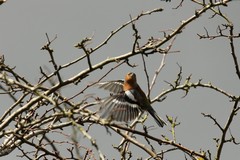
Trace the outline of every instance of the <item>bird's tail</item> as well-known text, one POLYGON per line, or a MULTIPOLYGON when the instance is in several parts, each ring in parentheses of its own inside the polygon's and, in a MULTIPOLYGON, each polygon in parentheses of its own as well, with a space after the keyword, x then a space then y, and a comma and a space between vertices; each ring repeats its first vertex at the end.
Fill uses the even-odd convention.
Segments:
POLYGON ((152 107, 148 107, 148 111, 154 119, 159 126, 162 127, 165 125, 167 125, 165 121, 160 117, 158 116, 156 112, 152 107))

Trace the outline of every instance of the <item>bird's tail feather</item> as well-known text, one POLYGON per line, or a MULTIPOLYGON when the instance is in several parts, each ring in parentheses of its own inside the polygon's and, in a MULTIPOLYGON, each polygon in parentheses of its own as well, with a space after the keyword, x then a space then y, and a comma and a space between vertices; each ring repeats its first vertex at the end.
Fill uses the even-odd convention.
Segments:
POLYGON ((158 116, 155 110, 151 107, 152 108, 149 107, 148 111, 154 119, 159 126, 162 127, 165 125, 167 125, 167 124, 162 118, 158 116))

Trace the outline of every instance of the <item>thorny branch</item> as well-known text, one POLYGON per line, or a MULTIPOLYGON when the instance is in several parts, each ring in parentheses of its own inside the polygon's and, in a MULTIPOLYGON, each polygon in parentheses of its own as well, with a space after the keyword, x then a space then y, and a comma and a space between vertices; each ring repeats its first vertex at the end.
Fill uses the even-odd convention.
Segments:
POLYGON ((201 113, 205 116, 203 117, 208 117, 214 121, 215 125, 217 125, 220 130, 222 133, 220 139, 216 140, 217 146, 217 152, 215 157, 217 157, 214 159, 218 160, 220 159, 222 152, 224 144, 230 141, 234 141, 233 135, 230 140, 228 140, 226 139, 226 135, 230 128, 230 126, 233 121, 234 116, 236 115, 240 108, 239 106, 238 108, 238 104, 240 99, 239 97, 235 102, 233 106, 232 110, 228 119, 227 122, 223 128, 219 123, 212 115, 208 114, 201 113))

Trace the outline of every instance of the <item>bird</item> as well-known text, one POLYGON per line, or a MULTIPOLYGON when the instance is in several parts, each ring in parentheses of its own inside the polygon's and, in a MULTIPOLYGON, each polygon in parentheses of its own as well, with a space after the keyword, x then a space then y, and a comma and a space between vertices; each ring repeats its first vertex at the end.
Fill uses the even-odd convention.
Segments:
POLYGON ((6 2, 8 0, 0 0, 0 5, 6 2))
POLYGON ((140 87, 137 82, 136 74, 132 72, 128 72, 125 77, 125 80, 119 80, 113 81, 99 82, 97 85, 101 88, 110 91, 112 94, 101 102, 100 107, 100 118, 112 120, 122 122, 127 122, 137 118, 140 113, 147 111, 154 119, 159 126, 162 127, 167 124, 162 118, 158 116, 156 112, 152 107, 148 99, 143 91, 140 87))

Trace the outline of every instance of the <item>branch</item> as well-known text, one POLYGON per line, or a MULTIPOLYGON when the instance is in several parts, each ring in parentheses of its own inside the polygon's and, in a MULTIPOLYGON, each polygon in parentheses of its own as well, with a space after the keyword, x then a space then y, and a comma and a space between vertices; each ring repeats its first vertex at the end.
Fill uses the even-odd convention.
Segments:
POLYGON ((226 135, 229 128, 233 120, 233 119, 237 112, 240 108, 239 109, 238 104, 239 100, 238 100, 236 101, 235 102, 233 108, 231 112, 228 120, 223 130, 222 129, 222 134, 219 145, 217 149, 216 158, 216 160, 220 160, 221 155, 224 143, 226 142, 226 135))
POLYGON ((142 136, 157 142, 157 143, 162 144, 170 145, 178 148, 178 149, 191 155, 197 156, 203 158, 204 160, 208 160, 207 159, 204 154, 201 154, 188 149, 188 148, 185 147, 180 144, 175 143, 172 141, 163 140, 150 135, 145 133, 145 132, 138 131, 130 128, 115 124, 104 124, 107 125, 107 126, 112 128, 113 127, 127 131, 132 133, 135 134, 142 136))
POLYGON ((95 147, 99 154, 100 159, 103 160, 104 160, 104 157, 97 144, 95 139, 92 138, 90 134, 88 134, 84 128, 78 124, 72 119, 73 120, 71 120, 73 125, 76 126, 79 130, 86 138, 90 140, 91 144, 95 147))
POLYGON ((58 79, 61 84, 62 80, 62 79, 59 72, 59 68, 54 58, 53 54, 54 50, 50 48, 51 43, 55 40, 56 40, 57 36, 54 37, 53 40, 50 41, 48 34, 46 32, 46 38, 47 36, 48 43, 41 48, 41 50, 45 50, 48 51, 48 52, 50 56, 50 60, 51 58, 50 62, 52 63, 57 75, 58 79))
POLYGON ((217 121, 216 118, 215 118, 211 115, 209 114, 201 113, 204 117, 208 117, 209 118, 213 121, 214 121, 214 124, 218 126, 218 127, 223 133, 224 130, 221 126, 217 121))
POLYGON ((84 38, 81 42, 74 46, 77 47, 75 48, 82 49, 83 50, 87 58, 88 65, 90 70, 92 69, 92 63, 91 65, 90 55, 92 52, 93 51, 86 48, 87 43, 88 43, 93 39, 91 38, 85 37, 87 38, 84 38))
POLYGON ((114 128, 116 127, 109 126, 110 128, 114 130, 114 131, 120 135, 125 139, 128 141, 129 141, 133 144, 137 146, 143 150, 151 156, 151 157, 156 158, 157 156, 157 154, 152 151, 143 144, 142 144, 128 135, 129 134, 122 133, 120 129, 117 128, 119 127, 114 128))
POLYGON ((175 86, 171 84, 170 84, 172 88, 168 89, 164 91, 160 94, 154 98, 153 98, 151 102, 153 103, 157 101, 160 101, 162 96, 163 97, 167 95, 167 94, 177 90, 182 90, 186 92, 186 94, 188 93, 191 88, 195 88, 193 89, 200 87, 204 88, 208 88, 220 93, 229 98, 233 101, 234 101, 239 98, 215 86, 210 83, 206 84, 202 83, 200 79, 198 82, 194 83, 193 83, 188 80, 191 80, 187 78, 186 81, 186 83, 182 85, 175 86))
POLYGON ((225 2, 218 2, 214 3, 210 3, 207 5, 205 5, 202 9, 195 11, 195 14, 186 20, 181 22, 183 23, 182 24, 170 34, 168 35, 160 41, 159 41, 156 43, 148 45, 145 46, 140 49, 143 52, 145 52, 150 50, 154 48, 157 48, 164 44, 169 40, 176 36, 176 35, 181 33, 184 28, 190 23, 196 19, 208 10, 212 8, 213 7, 224 5, 227 3, 225 2))
POLYGON ((136 17, 132 19, 115 30, 113 31, 111 31, 111 33, 103 42, 93 49, 92 48, 92 52, 96 51, 97 50, 103 46, 103 45, 107 44, 110 39, 117 33, 124 28, 130 24, 131 24, 136 21, 140 19, 140 18, 144 16, 153 14, 154 13, 162 12, 163 10, 162 8, 158 8, 156 9, 152 9, 154 10, 144 12, 139 15, 136 17))
POLYGON ((230 28, 229 33, 230 31, 229 41, 230 39, 231 54, 232 55, 235 66, 236 73, 239 79, 240 79, 240 71, 238 62, 237 57, 235 51, 235 49, 233 41, 233 28, 234 30, 233 25, 229 25, 230 28))

